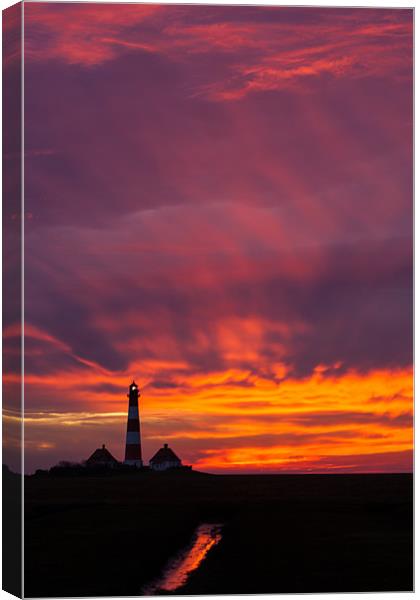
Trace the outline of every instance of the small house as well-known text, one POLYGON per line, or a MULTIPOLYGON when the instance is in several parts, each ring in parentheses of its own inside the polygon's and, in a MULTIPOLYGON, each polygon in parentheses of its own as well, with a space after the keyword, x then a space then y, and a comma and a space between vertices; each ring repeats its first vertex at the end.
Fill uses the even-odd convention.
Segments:
POLYGON ((178 468, 182 467, 182 462, 176 455, 173 450, 168 447, 168 444, 164 444, 164 446, 158 450, 156 454, 151 458, 149 462, 150 468, 156 471, 164 471, 169 469, 178 468))
POLYGON ((96 449, 90 457, 86 460, 86 466, 91 468, 98 467, 104 467, 113 468, 118 467, 119 463, 105 447, 104 443, 101 448, 96 449))

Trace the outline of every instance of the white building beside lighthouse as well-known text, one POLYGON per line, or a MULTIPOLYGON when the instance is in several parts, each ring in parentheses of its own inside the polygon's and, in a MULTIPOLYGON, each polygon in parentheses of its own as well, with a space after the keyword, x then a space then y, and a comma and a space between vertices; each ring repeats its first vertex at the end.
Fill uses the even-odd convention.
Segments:
POLYGON ((168 444, 164 444, 149 461, 150 468, 156 471, 164 471, 169 469, 178 468, 182 467, 182 462, 173 451, 173 450, 168 447, 168 444))

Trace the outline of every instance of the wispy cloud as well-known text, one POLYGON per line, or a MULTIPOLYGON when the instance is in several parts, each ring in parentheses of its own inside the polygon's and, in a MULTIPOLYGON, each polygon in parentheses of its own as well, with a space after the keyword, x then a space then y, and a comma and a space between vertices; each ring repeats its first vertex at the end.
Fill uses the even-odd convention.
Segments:
POLYGON ((261 19, 265 12, 261 8, 247 9, 248 18, 235 22, 232 18, 232 11, 224 7, 203 7, 199 10, 159 5, 86 7, 32 4, 27 6, 28 32, 26 54, 32 60, 59 60, 71 64, 93 67, 116 59, 128 52, 151 52, 170 58, 171 62, 201 61, 206 55, 219 55, 220 67, 207 82, 191 90, 191 94, 200 94, 217 101, 237 100, 253 92, 287 89, 304 90, 312 87, 321 78, 358 78, 392 76, 397 80, 410 78, 412 57, 412 32, 410 11, 354 10, 331 9, 320 12, 308 22, 303 18, 300 22, 289 17, 296 14, 296 9, 281 8, 266 14, 268 18, 261 19))

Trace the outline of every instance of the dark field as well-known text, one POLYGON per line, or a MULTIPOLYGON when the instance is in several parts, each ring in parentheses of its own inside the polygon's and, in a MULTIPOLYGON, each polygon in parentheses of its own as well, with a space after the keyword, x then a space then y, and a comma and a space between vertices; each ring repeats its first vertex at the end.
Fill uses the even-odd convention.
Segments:
POLYGON ((213 476, 194 473, 146 473, 91 477, 25 478, 25 546, 26 596, 137 595, 144 584, 158 575, 168 559, 188 543, 195 527, 202 521, 225 522, 223 537, 179 594, 320 592, 408 591, 413 589, 412 552, 412 475, 345 475, 213 476))

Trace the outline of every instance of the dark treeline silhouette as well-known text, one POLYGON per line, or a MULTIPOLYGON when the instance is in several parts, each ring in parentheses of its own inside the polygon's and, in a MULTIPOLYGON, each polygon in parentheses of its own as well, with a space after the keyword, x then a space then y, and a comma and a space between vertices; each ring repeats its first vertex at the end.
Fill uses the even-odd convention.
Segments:
MULTIPOLYGON (((113 466, 99 465, 92 466, 85 463, 79 463, 67 461, 62 461, 48 469, 37 469, 32 477, 42 478, 49 477, 81 477, 104 476, 118 476, 130 474, 134 475, 138 475, 146 473, 153 473, 159 476, 159 472, 154 471, 147 466, 139 467, 122 463, 113 466)), ((182 472, 192 472, 191 466, 182 466, 172 469, 168 469, 169 471, 182 472)))

